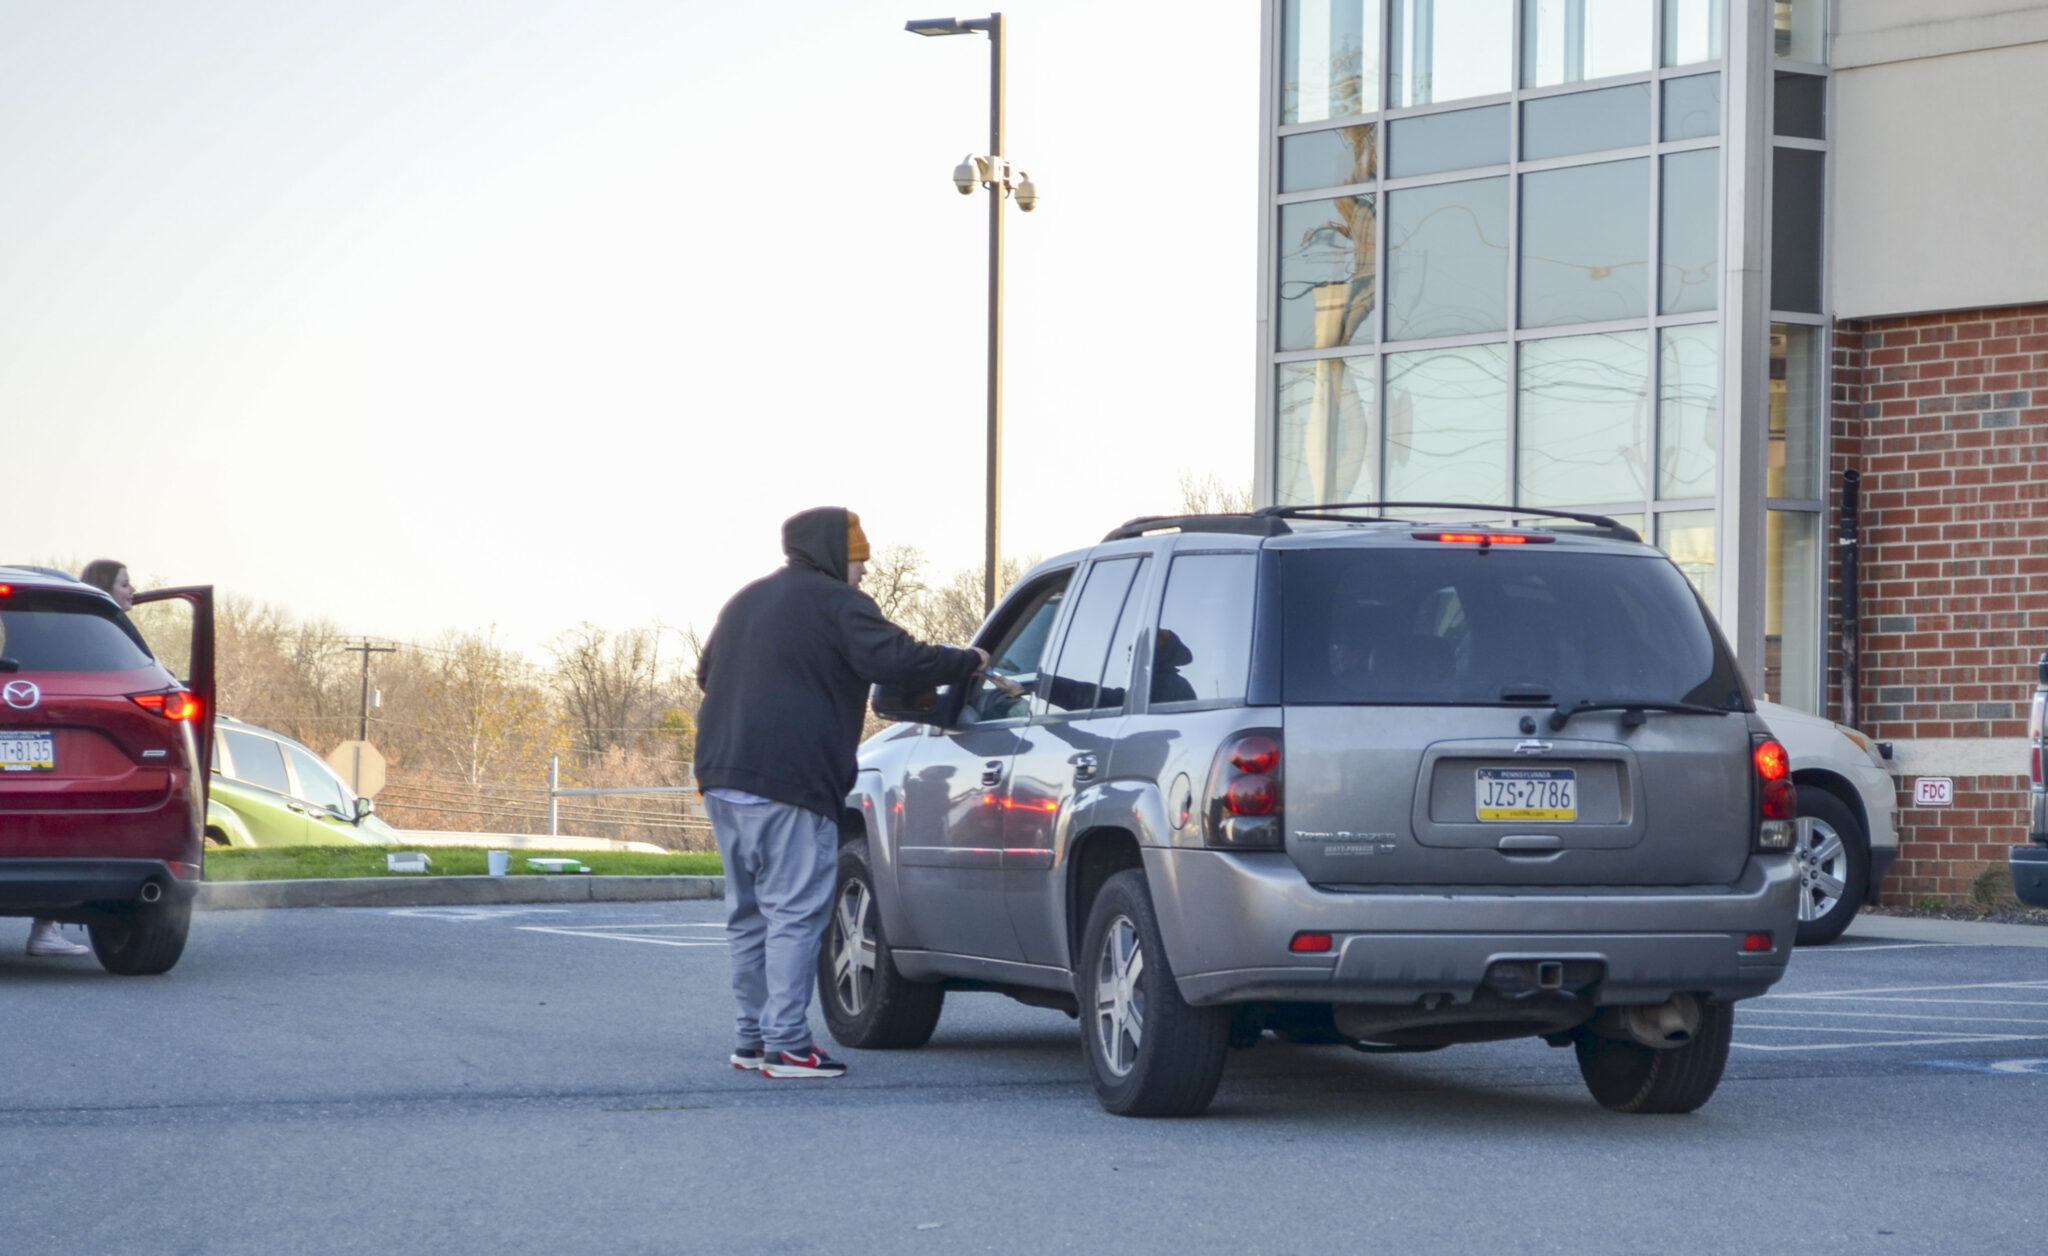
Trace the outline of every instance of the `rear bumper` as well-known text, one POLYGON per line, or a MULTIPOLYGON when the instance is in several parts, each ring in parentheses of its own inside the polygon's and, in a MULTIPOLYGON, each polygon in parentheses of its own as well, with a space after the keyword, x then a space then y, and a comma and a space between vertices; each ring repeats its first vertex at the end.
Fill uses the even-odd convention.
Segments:
POLYGON ((2015 894, 2022 902, 2035 907, 2048 907, 2048 845, 2029 845, 2009 848, 2008 864, 2015 894))
POLYGON ((134 858, 0 858, 0 916, 38 916, 60 919, 72 912, 90 913, 104 907, 132 906, 143 902, 144 885, 154 883, 165 902, 191 901, 196 895, 198 882, 177 878, 165 860, 134 858))
POLYGON ((1163 935, 1184 998, 1199 1005, 1263 1000, 1403 1004, 1431 994, 1468 1002, 1499 962, 1560 960, 1594 962, 1601 977, 1585 994, 1597 1004, 1656 1003, 1684 990, 1730 1000, 1761 995, 1782 976, 1791 953, 1796 925, 1797 877, 1790 856, 1753 856, 1734 886, 1657 889, 1438 890, 1326 891, 1308 884, 1287 856, 1152 847, 1143 852, 1163 935), (1297 931, 1332 934, 1332 953, 1295 956, 1287 947, 1297 931), (1744 952, 1745 934, 1771 933, 1770 951, 1744 952))

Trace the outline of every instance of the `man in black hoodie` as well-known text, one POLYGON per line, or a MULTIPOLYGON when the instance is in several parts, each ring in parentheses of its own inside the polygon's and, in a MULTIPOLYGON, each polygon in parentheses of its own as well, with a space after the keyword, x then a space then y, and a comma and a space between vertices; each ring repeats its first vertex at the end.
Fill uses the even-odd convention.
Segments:
POLYGON ((779 1077, 841 1077, 846 1067, 814 1046, 808 1019, 811 988, 836 873, 840 811, 856 777, 856 754, 869 684, 924 686, 965 682, 988 664, 985 652, 921 643, 887 620, 858 586, 869 553, 857 516, 839 507, 798 513, 783 523, 784 568, 743 588, 724 606, 699 660, 698 679, 703 688, 694 769, 723 856, 734 991, 739 1007, 733 1066, 779 1077))

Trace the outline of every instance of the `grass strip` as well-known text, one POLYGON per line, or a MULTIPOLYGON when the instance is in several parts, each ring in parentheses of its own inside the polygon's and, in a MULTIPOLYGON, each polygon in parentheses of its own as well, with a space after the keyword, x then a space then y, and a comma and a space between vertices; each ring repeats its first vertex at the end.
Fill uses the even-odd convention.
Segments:
MULTIPOLYGON (((487 874, 487 847, 419 847, 431 860, 428 873, 389 873, 386 866, 385 854, 405 847, 299 846, 264 849, 211 849, 205 853, 204 879, 218 882, 317 878, 471 876, 487 874)), ((570 858, 589 866, 592 875, 720 875, 723 867, 716 852, 663 854, 623 851, 559 851, 511 850, 509 875, 579 875, 544 873, 525 864, 527 858, 570 858)))

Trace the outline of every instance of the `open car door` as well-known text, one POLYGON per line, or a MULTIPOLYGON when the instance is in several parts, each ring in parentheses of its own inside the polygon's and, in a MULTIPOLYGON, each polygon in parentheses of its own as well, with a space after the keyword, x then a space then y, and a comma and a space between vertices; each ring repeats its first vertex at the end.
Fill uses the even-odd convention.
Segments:
POLYGON ((186 749, 196 779, 193 791, 202 825, 210 789, 217 693, 215 672, 214 595, 213 586, 192 586, 156 590, 136 595, 130 617, 159 661, 197 698, 200 708, 199 719, 185 723, 194 740, 186 749))

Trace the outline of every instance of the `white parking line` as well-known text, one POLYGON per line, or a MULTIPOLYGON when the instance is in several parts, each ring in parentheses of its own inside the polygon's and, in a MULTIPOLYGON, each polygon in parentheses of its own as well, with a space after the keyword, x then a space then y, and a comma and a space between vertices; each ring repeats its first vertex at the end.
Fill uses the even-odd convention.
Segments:
POLYGON ((1886 943, 1871 945, 1839 945, 1822 948, 1808 948, 1800 950, 1797 954, 1802 959, 1828 955, 1850 954, 1877 951, 1892 951, 1906 949, 1951 949, 1959 945, 1975 945, 1970 944, 1936 943, 1886 943))
MULTIPOLYGON (((1826 1016, 1894 1020, 1928 1020, 1952 1023, 1958 1020, 1973 1022, 2003 1022, 2048 1025, 2048 1019, 2024 1017, 2002 1017, 1975 1015, 1963 1017, 1949 1016, 1934 1016, 1885 1012, 1844 1012, 1831 1008, 1816 1010, 1781 1008, 1745 1008, 1744 1015, 1826 1016)), ((2037 1006, 2032 1004, 2024 1004, 2020 1006, 2037 1006)))
POLYGON ((2048 1037, 2048 1035, 1972 1035, 1896 1040, 1842 1043, 1794 1044, 1772 1045, 1739 1041, 1731 1044, 1735 1048, 1765 1052, 1832 1051, 1885 1047, 1891 1048, 1936 1045, 1991 1043, 2006 1041, 2030 1041, 2048 1037))
POLYGON ((2024 1015, 2002 1015, 1977 1008, 2048 1012, 2048 998, 2026 997, 2038 993, 2048 997, 2048 981, 1953 983, 1842 989, 1807 992, 1774 992, 1743 1007, 1739 1032, 1745 1040, 1732 1044, 1743 1049, 1768 1052, 1821 1051, 2045 1040, 2048 1033, 2011 1032, 2012 1025, 2048 1025, 2048 1018, 2024 1015), (1758 1035, 1858 1038, 1862 1041, 1755 1041, 1758 1035), (1942 1015, 1895 1011, 1892 1006, 1937 1006, 1957 1009, 1942 1015), (1898 1026, 1884 1029, 1867 1022, 1898 1026), (1807 1023, 1810 1017, 1826 1023, 1807 1023))
POLYGON ((615 926, 607 928, 569 928, 534 926, 518 926, 518 930, 559 935, 627 941, 676 947, 725 947, 728 943, 722 938, 711 940, 688 940, 673 938, 640 936, 640 931, 628 926, 615 926))

